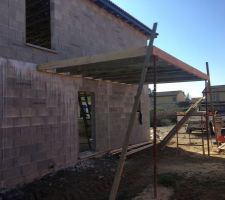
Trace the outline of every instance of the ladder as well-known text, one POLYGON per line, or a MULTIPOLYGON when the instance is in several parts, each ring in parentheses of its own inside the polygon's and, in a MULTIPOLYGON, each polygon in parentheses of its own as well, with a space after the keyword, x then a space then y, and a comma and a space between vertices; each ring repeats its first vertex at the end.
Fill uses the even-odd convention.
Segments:
POLYGON ((195 104, 191 105, 189 109, 186 111, 184 116, 170 131, 165 137, 159 144, 159 147, 162 151, 165 147, 170 141, 174 136, 181 128, 194 112, 197 108, 200 103, 202 102, 203 98, 202 98, 198 100, 195 104))
POLYGON ((86 92, 78 92, 78 97, 79 103, 81 114, 81 116, 83 119, 85 130, 86 135, 89 148, 91 149, 91 129, 90 131, 91 127, 91 106, 88 102, 88 96, 86 92))

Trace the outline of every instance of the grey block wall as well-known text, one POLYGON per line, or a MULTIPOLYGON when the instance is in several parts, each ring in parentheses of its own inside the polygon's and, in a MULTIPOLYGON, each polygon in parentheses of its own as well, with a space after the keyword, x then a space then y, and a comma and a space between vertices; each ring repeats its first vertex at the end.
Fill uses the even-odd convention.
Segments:
POLYGON ((0 72, 2 77, 1 82, 1 88, 2 92, 1 99, 1 122, 0 135, 1 141, 0 145, 1 155, 0 167, 1 187, 11 188, 18 183, 28 182, 36 178, 40 177, 53 170, 69 166, 77 162, 78 136, 76 133, 77 123, 76 117, 77 111, 77 103, 76 105, 77 93, 73 91, 80 86, 72 79, 65 79, 60 77, 37 73, 34 64, 20 62, 13 60, 1 59, 0 72))
MULTIPOLYGON (((79 151, 78 114, 78 91, 94 92, 95 96, 96 128, 96 152, 102 152, 121 147, 133 103, 136 90, 136 86, 84 79, 37 72, 34 64, 8 59, 0 58, 0 75, 1 79, 0 90, 1 95, 0 102, 1 115, 0 120, 0 188, 11 188, 19 184, 29 182, 46 174, 53 171, 75 165, 78 161, 79 151)), ((147 87, 145 86, 141 99, 141 103, 143 115, 143 125, 139 124, 138 119, 135 121, 134 130, 131 137, 130 144, 140 143, 149 140, 149 114, 148 110, 149 102, 147 87)))
POLYGON ((111 14, 100 8, 89 0, 51 0, 51 19, 52 41, 52 47, 55 51, 55 53, 34 48, 26 45, 25 18, 25 0, 1 0, 0 13, 0 56, 35 63, 45 63, 49 61, 95 54, 113 51, 117 51, 133 47, 138 47, 146 45, 146 36, 126 23, 117 18, 111 14))

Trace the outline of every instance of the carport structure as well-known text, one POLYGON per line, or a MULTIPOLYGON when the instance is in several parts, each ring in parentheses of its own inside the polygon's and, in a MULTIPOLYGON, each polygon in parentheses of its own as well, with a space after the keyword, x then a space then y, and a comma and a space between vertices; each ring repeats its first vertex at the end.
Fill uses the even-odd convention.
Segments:
MULTIPOLYGON (((86 78, 108 80, 114 82, 129 84, 139 84, 140 79, 142 70, 143 63, 145 59, 147 47, 141 47, 141 48, 131 49, 122 52, 110 53, 93 56, 84 57, 71 59, 49 63, 38 66, 38 70, 60 74, 67 75, 82 77, 86 78)), ((154 46, 152 51, 152 55, 157 58, 156 68, 157 78, 157 83, 172 83, 177 82, 196 81, 207 80, 208 76, 195 68, 185 63, 162 50, 154 46)), ((146 76, 145 84, 153 84, 154 82, 153 75, 154 77, 153 69, 154 67, 152 63, 148 68, 146 76)))
POLYGON ((154 146, 153 150, 154 168, 154 196, 157 197, 156 178, 156 100, 156 83, 166 83, 208 80, 208 76, 205 74, 178 59, 153 45, 154 40, 157 36, 156 32, 157 24, 155 23, 153 27, 153 32, 148 46, 139 48, 126 50, 121 52, 103 54, 59 61, 43 64, 38 66, 38 70, 41 71, 65 75, 102 80, 125 84, 133 84, 138 85, 138 87, 127 130, 124 140, 122 151, 120 159, 109 199, 112 200, 116 199, 118 189, 125 162, 129 139, 132 129, 142 90, 144 84, 154 84, 154 146))

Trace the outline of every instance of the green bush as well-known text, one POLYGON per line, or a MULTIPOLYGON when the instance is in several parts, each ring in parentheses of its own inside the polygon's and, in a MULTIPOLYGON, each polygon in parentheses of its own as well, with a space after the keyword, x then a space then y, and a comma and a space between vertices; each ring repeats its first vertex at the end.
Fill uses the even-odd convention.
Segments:
POLYGON ((159 121, 158 125, 161 126, 168 126, 172 125, 172 121, 169 119, 163 119, 159 120, 159 121))

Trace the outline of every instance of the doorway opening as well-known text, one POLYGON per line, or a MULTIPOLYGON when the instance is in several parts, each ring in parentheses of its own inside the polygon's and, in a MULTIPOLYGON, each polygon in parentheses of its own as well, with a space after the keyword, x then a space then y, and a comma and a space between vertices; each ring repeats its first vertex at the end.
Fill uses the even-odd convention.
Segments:
POLYGON ((78 108, 78 113, 79 141, 79 150, 80 152, 91 151, 95 151, 95 98, 94 93, 87 92, 83 91, 79 91, 78 94, 79 107, 78 108))

